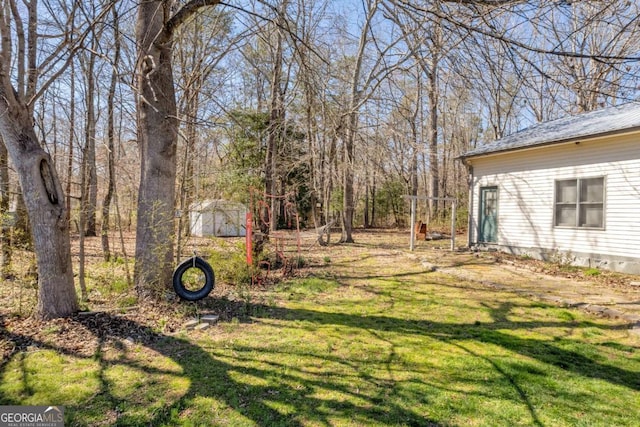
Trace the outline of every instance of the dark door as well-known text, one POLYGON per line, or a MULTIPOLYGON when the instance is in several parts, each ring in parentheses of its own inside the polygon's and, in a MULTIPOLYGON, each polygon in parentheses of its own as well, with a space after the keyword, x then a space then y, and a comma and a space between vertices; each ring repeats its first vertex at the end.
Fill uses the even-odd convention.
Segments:
POLYGON ((497 232, 498 220, 497 216, 498 210, 498 194, 497 187, 482 187, 480 190, 480 204, 479 229, 478 238, 479 242, 492 243, 497 242, 497 232))

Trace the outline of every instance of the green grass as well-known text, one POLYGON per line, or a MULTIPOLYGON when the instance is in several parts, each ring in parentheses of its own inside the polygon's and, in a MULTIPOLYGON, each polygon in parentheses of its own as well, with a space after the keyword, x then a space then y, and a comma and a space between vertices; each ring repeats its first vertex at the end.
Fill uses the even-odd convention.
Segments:
POLYGON ((253 296, 250 316, 223 323, 206 332, 159 337, 146 346, 126 344, 115 338, 97 345, 95 354, 84 357, 56 350, 55 343, 15 354, 0 370, 0 404, 56 404, 66 406, 67 425, 81 426, 113 425, 130 426, 426 426, 633 426, 640 417, 640 343, 619 322, 589 316, 581 311, 547 305, 452 278, 440 273, 424 273, 419 264, 400 255, 370 255, 365 247, 350 248, 345 254, 332 253, 330 267, 319 258, 324 270, 315 277, 299 278, 283 283, 271 292, 253 296))
POLYGON ((585 270, 584 273, 587 276, 597 276, 601 274, 600 270, 596 268, 589 268, 585 270))
POLYGON ((299 279, 292 279, 282 283, 277 286, 277 290, 282 293, 289 293, 289 299, 294 299, 305 298, 334 290, 340 286, 340 284, 334 280, 316 277, 309 277, 311 278, 299 279))

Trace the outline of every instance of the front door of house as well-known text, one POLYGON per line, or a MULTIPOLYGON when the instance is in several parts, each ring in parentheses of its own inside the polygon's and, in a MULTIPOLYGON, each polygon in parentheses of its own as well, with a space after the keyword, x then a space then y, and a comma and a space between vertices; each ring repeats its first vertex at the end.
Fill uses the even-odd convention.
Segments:
POLYGON ((498 220, 497 216, 498 210, 498 194, 497 187, 482 187, 480 190, 480 205, 479 226, 478 241, 486 243, 493 243, 497 242, 497 230, 498 220))

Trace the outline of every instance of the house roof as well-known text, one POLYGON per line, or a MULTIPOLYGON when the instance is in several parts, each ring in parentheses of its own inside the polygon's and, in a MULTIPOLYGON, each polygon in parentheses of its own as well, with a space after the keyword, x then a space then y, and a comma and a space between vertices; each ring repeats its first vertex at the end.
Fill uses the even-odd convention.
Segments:
POLYGON ((636 130, 640 130, 640 102, 634 102, 566 117, 552 121, 541 123, 525 129, 470 151, 461 156, 463 160, 474 157, 559 143, 567 142, 636 130))

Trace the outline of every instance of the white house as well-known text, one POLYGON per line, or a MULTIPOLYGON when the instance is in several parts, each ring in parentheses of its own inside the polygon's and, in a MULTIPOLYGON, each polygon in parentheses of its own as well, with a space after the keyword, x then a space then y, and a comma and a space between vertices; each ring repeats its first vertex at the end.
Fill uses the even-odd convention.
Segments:
POLYGON ((624 272, 640 274, 640 103, 630 103, 565 118, 537 125, 466 153, 461 158, 470 171, 470 186, 469 245, 478 247, 492 248, 511 253, 624 272))
POLYGON ((246 235, 246 229, 245 225, 247 209, 243 204, 225 200, 207 200, 201 202, 195 203, 190 206, 190 229, 192 235, 197 236, 237 237, 246 235))

